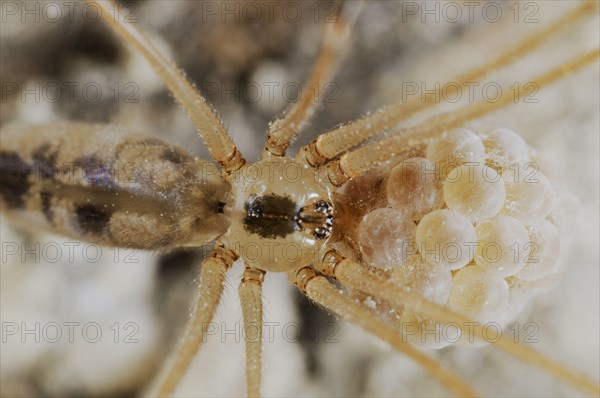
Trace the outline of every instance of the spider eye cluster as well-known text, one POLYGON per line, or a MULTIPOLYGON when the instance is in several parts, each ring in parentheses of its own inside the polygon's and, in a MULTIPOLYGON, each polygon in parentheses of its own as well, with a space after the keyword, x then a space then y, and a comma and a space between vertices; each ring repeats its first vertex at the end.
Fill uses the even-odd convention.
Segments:
MULTIPOLYGON (((561 254, 578 210, 577 201, 572 195, 564 193, 559 184, 551 180, 552 170, 540 160, 519 135, 507 129, 496 129, 477 133, 463 128, 441 134, 430 142, 419 154, 396 165, 390 172, 351 181, 340 195, 355 220, 347 234, 357 243, 358 256, 371 266, 387 270, 391 280, 400 288, 409 290, 483 324, 493 322, 504 325, 518 314, 530 298, 551 286, 556 281, 561 254)), ((437 327, 413 313, 393 314, 398 321, 418 325, 416 329, 437 327)), ((416 333, 415 342, 435 347, 436 343, 422 340, 422 334, 416 333)))
POLYGON ((324 200, 319 200, 315 203, 301 208, 297 217, 297 222, 302 226, 307 226, 312 232, 315 238, 320 239, 325 239, 330 237, 333 226, 333 206, 328 202, 324 200))

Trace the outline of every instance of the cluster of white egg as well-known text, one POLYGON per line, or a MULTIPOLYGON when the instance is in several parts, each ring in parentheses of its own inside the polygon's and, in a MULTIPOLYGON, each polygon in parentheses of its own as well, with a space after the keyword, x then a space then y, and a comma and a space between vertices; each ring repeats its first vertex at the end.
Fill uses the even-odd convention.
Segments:
MULTIPOLYGON (((422 156, 408 159, 395 166, 387 178, 386 191, 388 205, 368 212, 358 225, 357 238, 363 259, 371 266, 391 270, 391 280, 400 287, 417 293, 426 298, 483 324, 493 322, 503 325, 514 318, 532 295, 557 278, 566 219, 571 218, 575 199, 571 196, 561 197, 526 143, 518 134, 506 129, 497 129, 479 134, 463 128, 442 134, 429 143, 422 156)), ((414 319, 417 314, 403 313, 402 319, 414 319)))

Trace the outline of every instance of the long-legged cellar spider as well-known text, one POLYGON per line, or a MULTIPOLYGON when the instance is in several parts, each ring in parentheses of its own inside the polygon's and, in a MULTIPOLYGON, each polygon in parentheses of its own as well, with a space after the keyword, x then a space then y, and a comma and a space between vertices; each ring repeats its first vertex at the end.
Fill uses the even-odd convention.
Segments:
MULTIPOLYGON (((395 225, 392 217, 398 213, 389 209, 378 220, 359 225, 361 213, 389 206, 362 200, 360 187, 378 199, 378 187, 385 183, 391 208, 417 206, 406 202, 410 189, 393 199, 393 183, 358 177, 383 167, 389 171, 408 158, 425 157, 441 166, 460 165, 465 160, 457 156, 477 154, 468 144, 481 139, 471 133, 452 129, 511 103, 515 98, 504 96, 498 101, 480 101, 402 129, 395 127, 413 113, 436 103, 426 98, 389 107, 355 123, 336 128, 301 149, 294 160, 283 160, 287 147, 315 109, 311 95, 305 94, 272 126, 260 163, 246 165, 213 110, 147 40, 121 18, 113 18, 115 8, 104 2, 97 2, 106 18, 123 38, 141 50, 194 121, 212 156, 222 167, 224 183, 214 176, 207 177, 207 163, 193 161, 185 153, 153 139, 129 135, 109 127, 78 124, 31 127, 6 128, 3 132, 3 208, 13 215, 38 213, 38 221, 51 225, 55 231, 102 244, 160 250, 202 244, 219 236, 214 254, 203 265, 200 283, 195 325, 157 384, 157 395, 171 394, 188 366, 211 321, 223 283, 224 272, 241 255, 247 266, 240 289, 244 319, 250 326, 262 323, 261 288, 264 271, 288 272, 291 280, 314 302, 359 324, 420 363, 450 390, 460 395, 473 395, 472 388, 443 367, 422 354, 401 337, 403 325, 422 324, 406 318, 417 314, 437 321, 465 324, 466 319, 401 287, 403 283, 426 294, 427 289, 418 278, 389 271, 381 258, 395 260, 388 253, 389 244, 377 246, 388 235, 368 228, 392 219, 391 228, 401 228, 394 237, 423 244, 427 240, 411 222, 425 229, 425 215, 439 209, 441 220, 432 218, 436 232, 444 222, 455 224, 448 211, 457 212, 477 227, 500 212, 529 227, 540 220, 526 220, 537 208, 524 212, 503 212, 493 203, 499 192, 482 191, 479 201, 466 208, 459 205, 470 199, 461 195, 469 186, 452 193, 461 183, 443 185, 443 200, 427 202, 395 225), (108 159, 150 163, 133 169, 133 180, 121 181, 109 172, 94 167, 94 174, 73 183, 52 166, 72 161, 85 172, 84 162, 107 165, 108 159), (363 140, 388 129, 394 132, 356 150, 363 140), (467 139, 467 148, 452 150, 454 136, 467 139), (333 193, 354 177, 358 187, 346 188, 345 194, 333 193), (136 201, 114 198, 116 194, 134 193, 136 201), (42 180, 30 180, 35 161, 42 180), (440 134, 444 131, 451 131, 447 142, 440 134), (346 289, 340 293, 332 278, 346 289), (262 176, 258 179, 248 177, 252 172, 262 176)), ((484 67, 478 67, 452 81, 459 82, 473 81, 529 52, 547 38, 596 9, 588 5, 567 12, 564 17, 520 41, 484 67)), ((349 32, 343 17, 324 29, 322 48, 306 87, 329 80, 349 32)), ((506 337, 494 344, 596 395, 597 387, 585 378, 536 354, 506 337)), ((596 50, 564 62, 559 68, 538 71, 532 79, 541 88, 597 59, 596 50)), ((247 338, 248 395, 260 394, 260 338, 247 338)), ((504 315, 461 308, 460 293, 449 293, 453 311, 464 309, 468 316, 501 322, 504 315)), ((461 265, 449 264, 456 284, 458 270, 467 265, 470 270, 484 268, 473 253, 461 265)), ((488 153, 503 146, 501 138, 493 145, 494 132, 483 131, 488 153)), ((487 162, 490 173, 507 171, 506 165, 487 162)), ((513 90, 519 99, 530 92, 524 83, 513 90)), ((519 274, 515 270, 486 270, 507 277, 519 274)), ((415 261, 413 257, 393 265, 402 270, 415 261)), ((439 293, 445 288, 434 278, 432 287, 439 293)), ((449 97, 454 86, 449 86, 438 95, 449 97)), ((525 195, 526 202, 535 202, 534 198, 525 195)), ((249 327, 247 333, 263 330, 249 327)), ((430 180, 422 181, 426 189, 430 180)), ((424 255, 422 249, 413 255, 424 255)), ((471 332, 480 334, 477 326, 471 332)))

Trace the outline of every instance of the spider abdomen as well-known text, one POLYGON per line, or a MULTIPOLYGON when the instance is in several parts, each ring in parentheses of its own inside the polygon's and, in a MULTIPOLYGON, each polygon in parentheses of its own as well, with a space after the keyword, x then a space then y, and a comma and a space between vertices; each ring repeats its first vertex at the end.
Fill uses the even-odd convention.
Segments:
POLYGON ((158 250, 187 245, 199 245, 209 242, 227 229, 227 221, 222 212, 228 185, 221 181, 217 169, 208 162, 197 161, 181 149, 150 136, 129 133, 121 127, 79 123, 58 123, 42 126, 9 126, 3 130, 0 152, 2 175, 1 195, 2 213, 66 236, 105 245, 158 250))

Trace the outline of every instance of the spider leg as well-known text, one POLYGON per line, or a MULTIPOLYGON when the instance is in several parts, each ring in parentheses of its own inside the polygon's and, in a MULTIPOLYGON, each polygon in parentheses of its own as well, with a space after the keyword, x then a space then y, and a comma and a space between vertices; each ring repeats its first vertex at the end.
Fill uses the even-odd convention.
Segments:
POLYGON ((100 14, 104 19, 122 39, 136 48, 141 52, 190 117, 200 136, 204 141, 213 159, 221 165, 226 174, 241 167, 245 162, 225 128, 221 120, 214 109, 188 80, 183 73, 170 61, 139 31, 132 24, 127 22, 127 17, 118 12, 119 6, 107 0, 87 0, 91 4, 97 5, 100 9, 100 14))
POLYGON ((246 363, 247 397, 260 397, 261 371, 262 362, 261 358, 262 350, 262 327, 263 323, 262 312, 262 284, 265 272, 260 270, 247 267, 244 272, 238 291, 242 309, 244 328, 244 334, 246 349, 246 363))
POLYGON ((461 397, 473 397, 477 395, 469 386, 452 373, 428 356, 408 343, 390 326, 376 317, 369 309, 342 293, 323 276, 317 275, 311 267, 305 267, 296 272, 289 273, 290 278, 309 299, 340 316, 346 320, 356 324, 385 341, 399 351, 407 355, 425 369, 442 384, 461 397))
MULTIPOLYGON (((469 121, 473 120, 514 103, 514 96, 504 95, 496 102, 483 101, 465 106, 453 112, 437 115, 416 126, 402 129, 393 135, 344 154, 338 159, 328 163, 319 169, 324 181, 328 181, 335 187, 339 187, 351 178, 358 176, 372 169, 383 165, 387 162, 405 154, 412 147, 423 144, 443 131, 458 127, 469 121)), ((600 49, 595 49, 566 62, 543 74, 533 78, 534 85, 521 84, 516 92, 516 98, 523 98, 530 92, 533 85, 535 89, 540 89, 560 79, 597 60, 600 55, 600 49)))
POLYGON ((301 148, 296 156, 297 160, 302 160, 312 167, 316 167, 374 136, 396 126, 418 112, 434 105, 439 101, 435 99, 455 96, 458 87, 467 82, 477 81, 486 75, 507 65, 530 52, 548 40, 553 35, 565 28, 571 26, 579 19, 588 15, 597 8, 597 4, 585 2, 561 18, 548 26, 532 34, 489 62, 451 80, 456 84, 440 86, 435 96, 427 96, 422 99, 416 97, 405 103, 398 103, 384 107, 371 115, 338 127, 318 136, 315 140, 301 148))
POLYGON ((171 395, 186 372, 201 344, 205 338, 207 330, 214 316, 223 291, 226 271, 230 268, 237 257, 233 252, 227 249, 222 244, 218 243, 211 255, 202 265, 196 301, 191 312, 191 315, 183 335, 158 378, 158 382, 151 396, 167 397, 171 395))
MULTIPOLYGON (((368 294, 385 300, 399 307, 403 306, 409 308, 415 312, 439 322, 455 323, 463 332, 468 333, 468 328, 464 325, 472 325, 476 324, 469 319, 446 308, 433 303, 414 293, 400 289, 395 285, 373 272, 367 267, 346 259, 334 250, 330 250, 326 255, 323 263, 317 266, 318 270, 324 274, 332 277, 344 284, 357 288, 368 294)), ((502 335, 496 343, 500 349, 517 358, 552 374, 591 396, 598 396, 600 389, 597 383, 583 375, 574 372, 534 350, 514 341, 508 335, 502 335)), ((483 337, 483 327, 477 324, 471 331, 477 339, 483 337)))
POLYGON ((313 115, 318 101, 315 97, 315 86, 319 91, 323 88, 328 79, 332 78, 339 64, 340 55, 344 48, 350 33, 350 25, 340 13, 342 7, 338 6, 337 22, 333 23, 325 23, 323 29, 322 40, 319 52, 310 74, 303 86, 300 97, 296 102, 292 104, 284 111, 283 115, 271 123, 269 128, 265 150, 262 155, 263 159, 270 154, 277 156, 284 156, 287 148, 313 115))

